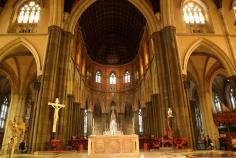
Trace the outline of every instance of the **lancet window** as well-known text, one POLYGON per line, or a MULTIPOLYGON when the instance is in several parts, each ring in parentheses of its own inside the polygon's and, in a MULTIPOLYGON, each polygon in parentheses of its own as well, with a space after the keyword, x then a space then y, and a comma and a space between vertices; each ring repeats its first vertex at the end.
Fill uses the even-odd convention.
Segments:
POLYGON ((7 113, 9 102, 8 98, 6 95, 3 99, 3 102, 1 107, 0 120, 0 128, 4 128, 5 126, 6 119, 7 113))
POLYGON ((129 83, 130 81, 130 74, 127 70, 124 75, 124 81, 125 83, 129 83))
POLYGON ((97 70, 95 79, 96 83, 101 83, 101 73, 102 72, 98 71, 97 70))
POLYGON ((87 132, 88 126, 88 110, 86 109, 84 109, 84 136, 86 136, 88 131, 87 132))
POLYGON ((143 115, 141 107, 140 109, 139 107, 138 116, 139 129, 139 133, 143 133, 143 115))
POLYGON ((109 79, 110 82, 108 83, 112 84, 116 84, 116 76, 114 72, 112 72, 109 79))

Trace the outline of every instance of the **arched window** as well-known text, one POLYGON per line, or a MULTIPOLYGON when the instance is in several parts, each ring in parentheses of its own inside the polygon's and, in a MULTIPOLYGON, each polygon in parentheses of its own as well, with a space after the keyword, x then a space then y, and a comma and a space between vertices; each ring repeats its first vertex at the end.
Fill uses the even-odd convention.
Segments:
POLYGON ((0 128, 4 128, 5 126, 6 119, 7 113, 9 102, 8 98, 6 95, 3 99, 3 102, 1 107, 0 120, 0 128))
POLYGON ((116 76, 114 72, 112 72, 109 79, 110 79, 110 84, 116 84, 116 76))
POLYGON ((98 71, 97 70, 95 79, 96 83, 101 83, 101 73, 102 72, 98 71))
POLYGON ((87 134, 88 122, 88 110, 86 109, 84 109, 84 136, 88 135, 87 134))
POLYGON ((203 10, 199 5, 195 3, 190 1, 191 2, 187 2, 184 6, 183 9, 184 15, 184 19, 186 24, 205 24, 205 17, 203 11, 203 10))
POLYGON ((140 109, 139 107, 138 116, 139 129, 139 133, 143 133, 143 115, 141 107, 140 109))
POLYGON ((225 89, 226 96, 228 104, 230 108, 230 109, 235 110, 236 108, 236 99, 234 94, 234 90, 233 89, 229 83, 227 83, 225 89))
POLYGON ((31 0, 33 1, 28 1, 21 6, 18 12, 17 21, 19 27, 18 28, 18 32, 22 32, 26 33, 27 32, 35 32, 34 27, 35 29, 35 27, 39 21, 40 15, 40 9, 41 11, 40 5, 37 1, 31 0))
POLYGON ((127 70, 124 75, 124 81, 125 83, 129 83, 130 81, 130 74, 127 70))
POLYGON ((213 103, 214 107, 213 105, 214 109, 214 110, 216 113, 221 112, 222 112, 221 101, 220 96, 217 94, 218 93, 213 91, 213 103))
POLYGON ((202 6, 199 4, 193 1, 187 1, 183 6, 183 11, 184 21, 186 25, 189 30, 187 31, 194 33, 200 33, 205 31, 206 23, 206 14, 202 6))

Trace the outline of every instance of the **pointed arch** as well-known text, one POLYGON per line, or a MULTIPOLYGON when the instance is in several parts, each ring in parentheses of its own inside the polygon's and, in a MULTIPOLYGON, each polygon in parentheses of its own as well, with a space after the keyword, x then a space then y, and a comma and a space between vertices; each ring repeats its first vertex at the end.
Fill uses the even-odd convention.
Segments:
MULTIPOLYGON (((133 0, 127 0, 136 7, 143 15, 146 19, 147 20, 148 26, 150 30, 150 34, 154 33, 154 32, 158 31, 158 23, 157 18, 156 18, 154 13, 150 7, 145 1, 133 0)), ((71 15, 68 20, 68 24, 66 30, 73 33, 75 29, 77 23, 80 17, 87 8, 89 8, 92 4, 96 2, 98 0, 81 0, 76 3, 71 12, 71 15)))
POLYGON ((223 64, 227 72, 228 76, 231 76, 236 74, 235 71, 235 67, 230 59, 223 50, 214 43, 204 38, 200 38, 193 42, 188 48, 185 54, 184 60, 183 63, 183 68, 182 73, 186 75, 187 73, 187 65, 190 57, 195 50, 201 46, 204 46, 209 49, 210 52, 206 52, 213 55, 217 57, 219 61, 223 64))
POLYGON ((33 44, 32 44, 27 40, 26 39, 21 37, 22 38, 18 38, 10 42, 0 49, 0 62, 9 55, 11 55, 12 52, 11 51, 19 47, 20 46, 22 46, 26 48, 30 51, 34 58, 36 63, 37 71, 37 76, 40 76, 42 73, 42 65, 37 51, 33 44))

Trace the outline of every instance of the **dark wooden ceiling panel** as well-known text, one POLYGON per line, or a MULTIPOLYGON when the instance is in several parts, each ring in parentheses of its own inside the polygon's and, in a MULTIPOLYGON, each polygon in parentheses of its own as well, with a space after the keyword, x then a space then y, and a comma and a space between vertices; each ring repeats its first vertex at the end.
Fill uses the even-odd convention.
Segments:
POLYGON ((82 15, 79 20, 79 24, 83 34, 87 49, 88 53, 92 59, 100 63, 105 64, 122 64, 126 63, 130 61, 135 57, 138 52, 140 41, 146 24, 146 20, 142 14, 138 9, 126 0, 98 0, 85 11, 82 15))

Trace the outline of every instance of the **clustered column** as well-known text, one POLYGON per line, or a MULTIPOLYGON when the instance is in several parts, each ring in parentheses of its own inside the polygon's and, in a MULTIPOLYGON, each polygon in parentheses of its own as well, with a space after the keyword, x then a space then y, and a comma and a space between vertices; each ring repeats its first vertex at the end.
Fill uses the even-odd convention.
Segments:
MULTIPOLYGON (((160 95, 159 99, 160 103, 154 106, 159 106, 158 109, 160 109, 159 116, 162 116, 162 122, 164 123, 158 126, 163 130, 157 133, 164 136, 167 123, 166 110, 167 112, 168 107, 172 108, 174 116, 174 126, 175 136, 183 136, 188 138, 189 144, 192 147, 192 138, 190 125, 188 105, 185 97, 184 88, 178 53, 176 42, 176 36, 175 27, 171 26, 167 26, 160 31, 153 34, 152 36, 154 43, 154 47, 157 65, 158 82, 160 95)), ((157 103, 159 101, 154 101, 157 103)))
MULTIPOLYGON (((35 109, 36 112, 34 117, 34 123, 33 121, 34 127, 30 130, 32 130, 32 140, 30 148, 34 151, 39 150, 45 150, 47 146, 45 145, 52 139, 52 123, 54 110, 48 104, 48 102, 54 102, 55 98, 59 98, 60 102, 65 105, 67 102, 67 84, 69 68, 68 67, 71 55, 71 47, 72 34, 68 32, 63 31, 60 27, 56 26, 49 26, 49 33, 47 49, 45 58, 44 67, 44 71, 41 80, 41 85, 38 100, 35 109)), ((68 121, 68 110, 69 106, 66 106, 64 109, 60 110, 58 126, 57 131, 55 137, 59 138, 63 138, 67 139, 68 135, 67 125, 68 121)))

